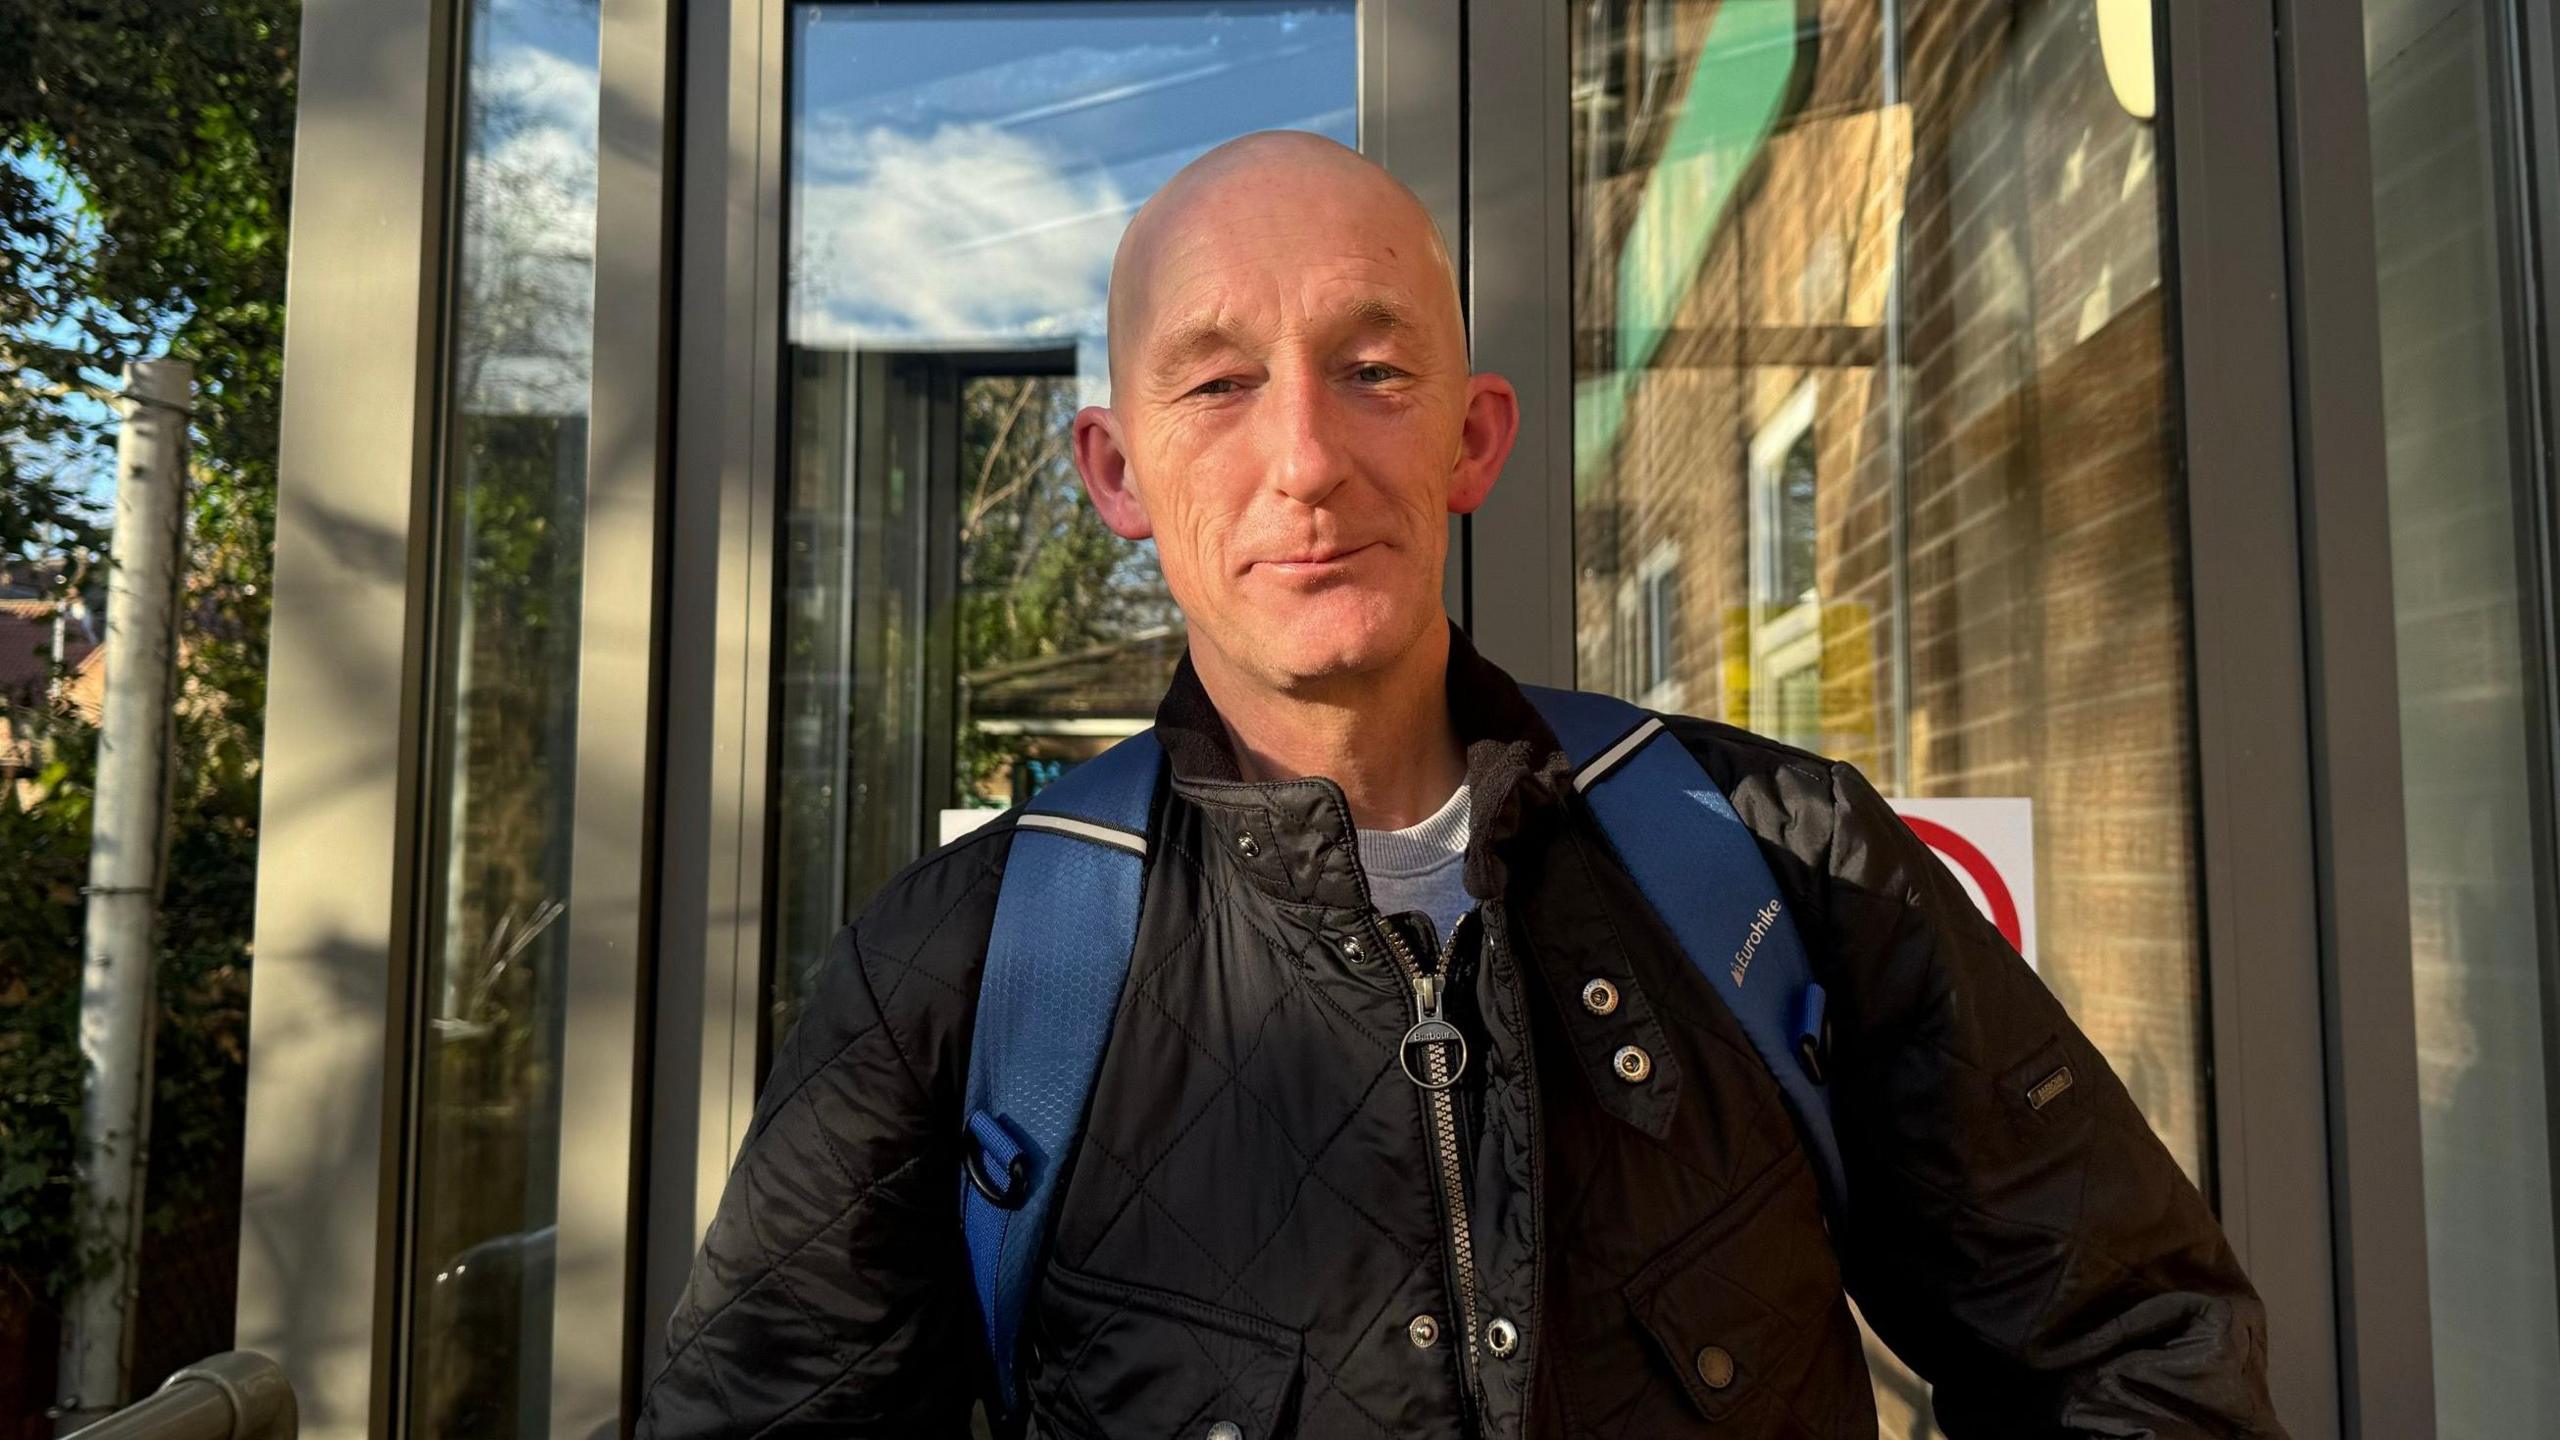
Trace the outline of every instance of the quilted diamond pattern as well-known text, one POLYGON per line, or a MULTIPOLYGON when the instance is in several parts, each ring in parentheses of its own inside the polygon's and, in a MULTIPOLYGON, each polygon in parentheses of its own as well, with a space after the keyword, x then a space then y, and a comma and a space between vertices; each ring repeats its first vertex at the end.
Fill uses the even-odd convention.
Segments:
MULTIPOLYGON (((1322 782, 1179 781, 1149 857, 1147 912, 1031 1310, 1024 1379, 1043 1435, 1199 1435, 1223 1421, 1251 1436, 1871 1437, 1875 1423, 1842 1273, 1879 1334, 1932 1380, 1948 1433, 2281 1437, 2265 1398, 2265 1315, 2206 1209, 2083 1035, 1854 772, 1702 721, 1671 721, 1759 837, 1834 997, 1842 1144, 1859 1210, 1833 1238, 1773 1081, 1734 1023, 1611 863, 1585 863, 1588 816, 1530 827, 1517 805, 1491 807, 1520 842, 1468 872, 1488 948, 1462 956, 1450 1014, 1483 1044, 1459 1088, 1483 1311, 1513 1321, 1522 1342, 1471 1387, 1458 1359, 1447 1246, 1421 1101, 1394 1061, 1410 1005, 1392 966, 1350 962, 1337 941, 1368 903, 1339 799, 1322 782), (1633 1098, 1586 1052, 1626 1039, 1572 1016, 1583 975, 1617 982, 1675 1084, 1633 1098), (2061 1102, 2038 1109, 2021 1092, 2062 1056, 2079 1081, 2061 1102), (1246 862, 1231 840, 1249 826, 1267 839, 1246 862), (1440 1321, 1436 1344, 1409 1339, 1416 1315, 1440 1321)), ((979 970, 1011 831, 1003 820, 893 876, 838 948, 808 1016, 783 1048, 673 1321, 637 1426, 642 1437, 961 1437, 988 1376, 958 1231, 956 1144, 979 970)), ((1460 642, 1452 661, 1453 714, 1510 727, 1519 695, 1460 642)), ((1180 678, 1158 722, 1170 755, 1213 765, 1223 743, 1180 678)), ((1533 749, 1511 726, 1496 748, 1533 749)))

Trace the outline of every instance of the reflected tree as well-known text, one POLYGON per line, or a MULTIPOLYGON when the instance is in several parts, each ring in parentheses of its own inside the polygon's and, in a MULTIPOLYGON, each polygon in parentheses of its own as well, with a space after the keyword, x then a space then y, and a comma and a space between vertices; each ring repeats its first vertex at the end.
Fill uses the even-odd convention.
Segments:
MULTIPOLYGON (((991 376, 971 380, 961 388, 960 588, 956 615, 959 667, 962 677, 1004 665, 1074 654, 1180 622, 1150 542, 1130 542, 1112 533, 1085 494, 1072 455, 1072 420, 1079 406, 1076 380, 1058 376, 991 376)), ((959 801, 1002 787, 1001 778, 1032 749, 1026 736, 980 730, 963 714, 957 754, 959 801)))

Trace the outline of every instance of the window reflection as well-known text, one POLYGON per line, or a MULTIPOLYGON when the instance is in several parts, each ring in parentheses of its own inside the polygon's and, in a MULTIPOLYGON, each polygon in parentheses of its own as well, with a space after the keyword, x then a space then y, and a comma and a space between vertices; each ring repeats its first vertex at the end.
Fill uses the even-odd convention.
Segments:
MULTIPOLYGON (((2145 7, 2032 0, 1577 0, 1571 16, 1577 608, 1582 683, 1735 723, 1861 765, 1889 795, 2022 798, 2031 808, 2040 972, 2103 1050, 2190 1175, 2204 1176, 2205 1139, 2182 500, 2160 242, 2164 194, 2152 121, 2145 7), (1678 554, 1669 611, 1649 602, 1663 554, 1678 554)), ((1877 1367, 1887 1434, 1930 1434, 1926 1388, 1886 1360, 1877 1367)))
POLYGON ((562 918, 567 892, 593 289, 598 29, 593 0, 478 0, 470 13, 448 441, 440 561, 443 598, 434 777, 439 786, 436 917, 421 1052, 409 1426, 420 1435, 538 1436, 547 1432, 553 1227, 557 1191, 562 918))
POLYGON ((1168 175, 1214 144, 1250 130, 1298 127, 1354 143, 1357 66, 1354 4, 801 5, 793 11, 789 454, 785 503, 771 1037, 788 1027, 828 942, 880 882, 911 859, 1024 799, 1067 767, 1149 724, 1185 639, 1149 545, 1112 536, 1083 495, 1067 444, 1074 411, 1108 398, 1103 317, 1110 259, 1129 217, 1168 175))

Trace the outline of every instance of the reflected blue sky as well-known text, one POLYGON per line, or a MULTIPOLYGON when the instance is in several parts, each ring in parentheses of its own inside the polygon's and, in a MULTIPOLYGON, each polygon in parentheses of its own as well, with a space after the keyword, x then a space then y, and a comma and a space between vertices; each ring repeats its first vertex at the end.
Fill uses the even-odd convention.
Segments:
POLYGON ((1110 256, 1130 213, 1174 171, 1210 146, 1249 130, 1297 127, 1356 144, 1357 46, 1355 6, 1346 3, 1195 6, 1129 4, 804 6, 794 9, 792 340, 807 345, 961 345, 1099 337, 1110 256))
POLYGON ((527 47, 592 70, 596 66, 599 42, 599 0, 484 0, 475 17, 479 27, 475 49, 486 55, 491 50, 527 47))

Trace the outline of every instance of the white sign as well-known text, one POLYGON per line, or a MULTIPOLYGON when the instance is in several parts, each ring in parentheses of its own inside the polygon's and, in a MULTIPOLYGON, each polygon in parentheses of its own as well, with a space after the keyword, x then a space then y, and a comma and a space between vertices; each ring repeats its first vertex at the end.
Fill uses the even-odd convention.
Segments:
POLYGON ((972 833, 1003 812, 1001 808, 985 807, 944 808, 939 811, 939 843, 946 844, 972 833))
POLYGON ((1911 830, 1938 855, 1976 904, 2032 968, 2037 965, 2032 801, 2025 798, 1903 798, 1889 800, 1911 830))

